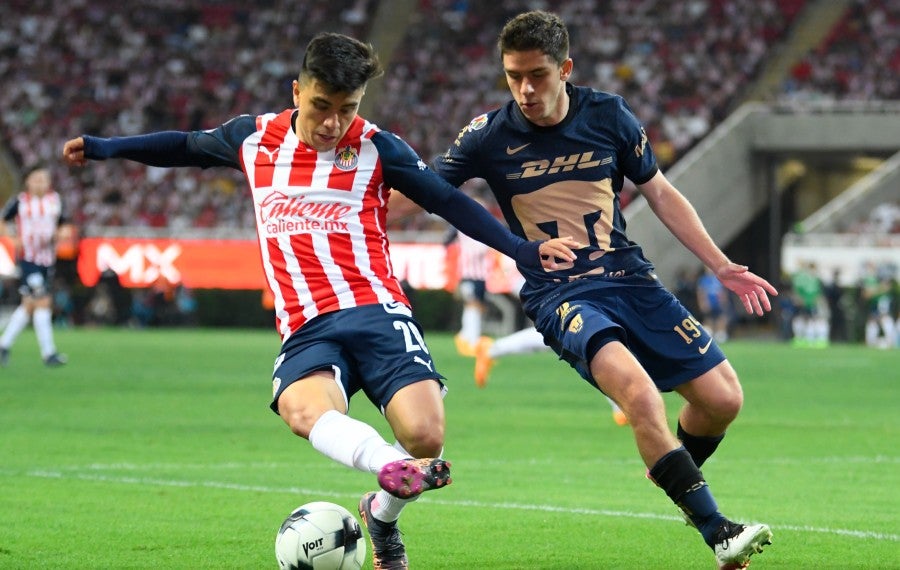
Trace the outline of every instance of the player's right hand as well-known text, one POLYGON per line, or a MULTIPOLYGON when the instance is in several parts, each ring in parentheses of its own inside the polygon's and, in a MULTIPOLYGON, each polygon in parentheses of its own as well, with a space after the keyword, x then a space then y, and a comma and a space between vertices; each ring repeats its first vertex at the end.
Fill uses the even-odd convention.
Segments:
POLYGON ((547 271, 554 271, 568 267, 576 260, 576 255, 573 250, 583 248, 581 244, 570 236, 555 238, 545 241, 540 244, 539 251, 541 258, 542 267, 547 271))
POLYGON ((71 166, 83 166, 88 162, 84 155, 84 141, 83 137, 78 137, 65 142, 62 153, 65 163, 71 166))

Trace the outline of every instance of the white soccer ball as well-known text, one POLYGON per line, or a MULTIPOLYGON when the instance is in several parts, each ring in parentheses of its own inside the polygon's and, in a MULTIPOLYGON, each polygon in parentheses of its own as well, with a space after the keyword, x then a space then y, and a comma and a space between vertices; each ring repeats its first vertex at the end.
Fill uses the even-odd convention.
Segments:
POLYGON ((363 566, 366 554, 365 538, 357 519, 345 508, 329 502, 320 501, 305 504, 294 510, 282 524, 277 534, 275 544, 275 553, 281 570, 358 570, 363 566))

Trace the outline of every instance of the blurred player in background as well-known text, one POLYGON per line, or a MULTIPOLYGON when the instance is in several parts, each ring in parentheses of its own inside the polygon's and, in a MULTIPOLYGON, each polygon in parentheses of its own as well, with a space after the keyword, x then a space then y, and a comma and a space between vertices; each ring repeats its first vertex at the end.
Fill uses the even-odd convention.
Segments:
POLYGON ((396 523, 402 508, 422 492, 450 484, 449 463, 441 459, 445 433, 444 386, 397 277, 393 274, 385 228, 386 206, 393 187, 429 211, 437 213, 462 230, 535 271, 557 267, 552 258, 573 259, 571 239, 531 243, 512 234, 481 206, 434 174, 402 140, 357 116, 367 83, 383 72, 373 47, 343 35, 327 33, 315 36, 306 49, 298 79, 292 82, 294 108, 258 116, 241 115, 212 130, 187 132, 172 131, 109 139, 83 136, 65 142, 63 156, 70 165, 83 165, 89 160, 122 158, 162 167, 190 166, 235 168, 244 172, 254 201, 262 262, 274 300, 276 321, 283 343, 274 367, 272 408, 296 435, 307 439, 315 449, 337 462, 367 473, 377 473, 381 491, 364 494, 359 511, 371 537, 374 568, 408 568, 407 554, 396 523), (390 445, 374 428, 347 415, 351 396, 362 390, 386 418, 398 443, 390 445))
POLYGON ((697 281, 696 290, 698 307, 702 322, 718 343, 727 342, 728 336, 730 311, 728 291, 709 268, 705 268, 697 281))
POLYGON ((714 339, 658 280, 639 246, 627 238, 619 200, 625 177, 633 181, 661 222, 729 288, 738 295, 747 311, 761 316, 771 308, 768 296, 778 292, 765 280, 728 259, 709 236, 693 207, 660 171, 644 129, 622 97, 567 83, 573 69, 567 28, 558 16, 540 10, 518 15, 505 25, 498 40, 503 69, 514 100, 495 110, 472 119, 443 156, 436 160, 435 170, 456 186, 472 178, 486 179, 512 232, 529 239, 570 235, 586 246, 577 251, 577 259, 560 270, 548 272, 519 267, 527 282, 520 293, 526 313, 557 354, 570 363, 582 377, 618 403, 628 417, 639 452, 649 470, 648 475, 681 509, 714 553, 719 568, 732 570, 749 564, 749 557, 770 542, 771 532, 765 524, 736 524, 722 515, 699 467, 715 450, 744 402, 738 377, 714 339), (661 391, 677 391, 688 401, 680 413, 676 437, 669 427, 661 391))
POLYGON ((882 348, 892 348, 896 346, 897 327, 891 315, 891 304, 893 283, 892 271, 889 266, 881 267, 870 261, 866 262, 860 285, 862 299, 867 316, 864 332, 866 346, 882 348))
MULTIPOLYGON (((476 385, 480 388, 486 387, 490 372, 497 359, 504 356, 536 352, 549 351, 550 347, 546 345, 542 336, 534 327, 527 327, 504 336, 493 339, 489 337, 482 337, 476 347, 474 375, 476 385)), ((624 413, 612 399, 605 397, 612 409, 612 418, 617 425, 624 426, 628 424, 628 420, 624 413)))
POLYGON ((486 304, 486 285, 492 264, 492 249, 481 242, 454 230, 444 242, 448 246, 455 241, 457 246, 457 261, 459 280, 456 291, 462 303, 462 309, 460 329, 454 338, 457 351, 461 356, 475 357, 475 349, 482 336, 482 328, 486 304))
POLYGON ((830 333, 829 328, 828 309, 824 286, 818 274, 815 263, 811 262, 802 263, 797 271, 791 276, 791 286, 797 307, 795 315, 792 320, 793 345, 798 346, 823 348, 828 346, 830 333))
POLYGON ((9 360, 11 347, 20 333, 32 321, 39 345, 42 361, 49 367, 59 367, 67 362, 65 355, 58 353, 54 340, 52 320, 53 314, 51 285, 53 281, 53 270, 56 259, 56 245, 58 240, 65 239, 73 233, 73 228, 66 221, 62 201, 58 193, 53 190, 50 172, 45 165, 40 164, 29 169, 24 180, 24 190, 12 196, 0 213, 0 235, 12 238, 19 275, 21 302, 12 314, 8 323, 0 338, 0 365, 6 366, 9 360), (14 221, 15 231, 10 231, 14 221))
MULTIPOLYGON (((551 351, 550 347, 546 344, 542 335, 531 325, 503 336, 495 338, 484 336, 480 338, 475 348, 474 380, 477 387, 486 388, 492 370, 498 359, 507 356, 538 352, 551 351)), ((628 424, 628 420, 624 413, 614 401, 607 396, 606 399, 612 408, 612 419, 618 426, 624 426, 628 424)), ((518 291, 524 284, 523 277, 514 269, 508 278, 516 281, 517 285, 514 289, 518 291)))

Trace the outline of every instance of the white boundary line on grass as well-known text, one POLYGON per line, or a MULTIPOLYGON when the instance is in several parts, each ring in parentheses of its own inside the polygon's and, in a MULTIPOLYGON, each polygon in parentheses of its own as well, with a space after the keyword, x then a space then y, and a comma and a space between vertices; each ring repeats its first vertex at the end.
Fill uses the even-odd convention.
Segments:
MULTIPOLYGON (((328 497, 344 499, 356 499, 358 494, 291 487, 281 488, 212 481, 188 481, 139 477, 119 477, 95 474, 65 473, 61 471, 37 470, 22 472, 4 469, 0 469, 0 474, 8 476, 23 476, 52 479, 69 479, 127 484, 188 488, 197 487, 255 492, 301 494, 320 497, 328 497)), ((422 501, 446 506, 480 508, 507 510, 521 510, 568 514, 660 520, 683 521, 682 517, 652 513, 644 513, 598 509, 574 508, 545 505, 500 502, 496 503, 464 500, 449 501, 423 496, 422 501)), ((900 535, 880 532, 779 524, 773 526, 777 529, 823 534, 829 534, 854 538, 900 542, 900 535)))

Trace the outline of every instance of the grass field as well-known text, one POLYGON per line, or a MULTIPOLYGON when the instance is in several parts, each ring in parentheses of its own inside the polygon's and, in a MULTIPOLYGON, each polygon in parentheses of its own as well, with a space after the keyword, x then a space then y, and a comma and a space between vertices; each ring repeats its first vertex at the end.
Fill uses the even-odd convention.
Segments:
MULTIPOLYGON (((157 569, 274 569, 273 538, 282 520, 296 505, 313 500, 335 501, 354 512, 359 495, 375 486, 374 478, 331 463, 294 435, 268 409, 271 364, 279 345, 274 331, 144 330, 58 330, 57 343, 71 357, 69 366, 50 370, 40 364, 32 330, 21 335, 7 368, 0 370, 0 568, 157 569)), ((684 525, 668 498, 646 480, 628 429, 613 424, 606 402, 549 353, 511 357, 499 363, 486 390, 477 390, 471 381, 471 361, 455 355, 450 337, 432 334, 427 340, 440 370, 449 378, 447 457, 453 462, 454 485, 426 495, 404 513, 401 526, 414 569, 711 569, 712 555, 695 532, 684 525)), ((719 451, 703 469, 723 511, 733 519, 768 522, 774 531, 774 544, 754 560, 753 569, 900 568, 900 352, 841 346, 823 350, 793 349, 786 345, 732 342, 724 347, 742 377, 747 404, 719 451)), ((384 422, 362 396, 355 398, 350 412, 386 432, 384 422)), ((677 397, 666 396, 673 423, 678 407, 677 397)))

